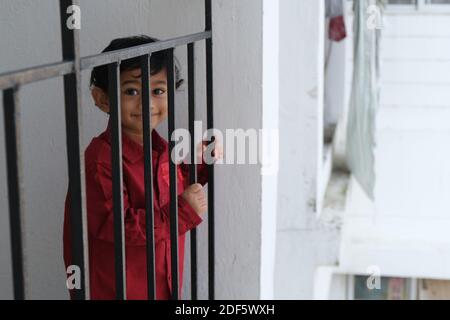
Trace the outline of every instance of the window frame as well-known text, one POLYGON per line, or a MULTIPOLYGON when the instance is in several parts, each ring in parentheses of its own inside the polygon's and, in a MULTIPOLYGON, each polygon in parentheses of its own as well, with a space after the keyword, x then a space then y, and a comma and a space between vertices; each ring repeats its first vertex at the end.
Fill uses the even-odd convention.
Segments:
MULTIPOLYGON (((409 282, 408 289, 408 299, 403 299, 406 300, 419 300, 419 285, 420 279, 408 277, 404 278, 409 282)), ((347 274, 346 277, 346 296, 347 300, 355 300, 355 286, 356 274, 347 274)), ((383 276, 382 274, 382 277, 390 277, 388 276, 383 276)), ((368 275, 364 275, 362 276, 366 276, 368 275)))

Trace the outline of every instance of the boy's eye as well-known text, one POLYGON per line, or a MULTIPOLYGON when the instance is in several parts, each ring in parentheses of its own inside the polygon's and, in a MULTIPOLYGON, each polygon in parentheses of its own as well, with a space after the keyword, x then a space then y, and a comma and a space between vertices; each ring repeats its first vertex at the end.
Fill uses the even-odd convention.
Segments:
POLYGON ((154 89, 153 92, 154 95, 161 95, 165 93, 166 92, 162 89, 154 89))
POLYGON ((139 95, 139 91, 137 89, 129 88, 124 91, 126 95, 134 96, 139 95))

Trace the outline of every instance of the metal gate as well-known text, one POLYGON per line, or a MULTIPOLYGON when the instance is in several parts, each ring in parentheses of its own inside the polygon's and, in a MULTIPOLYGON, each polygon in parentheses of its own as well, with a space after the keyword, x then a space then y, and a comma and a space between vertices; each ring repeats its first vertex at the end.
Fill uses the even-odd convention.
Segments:
MULTIPOLYGON (((198 33, 120 50, 80 58, 79 47, 79 30, 67 28, 68 8, 78 4, 78 0, 60 0, 59 5, 62 47, 62 62, 54 63, 16 71, 0 74, 0 88, 3 92, 3 105, 5 129, 7 176, 14 294, 14 299, 27 299, 27 283, 24 273, 24 254, 22 245, 23 231, 23 207, 21 143, 19 134, 20 128, 20 108, 19 93, 22 86, 30 83, 63 76, 64 82, 65 112, 68 166, 69 170, 70 214, 73 264, 81 268, 82 287, 74 291, 74 299, 89 299, 89 280, 85 186, 84 179, 84 165, 80 146, 81 110, 81 71, 107 64, 109 73, 109 93, 112 129, 111 133, 115 257, 116 299, 126 299, 126 279, 122 174, 122 157, 119 83, 120 77, 120 61, 137 57, 141 57, 142 83, 150 83, 150 60, 152 53, 167 50, 170 58, 167 66, 168 82, 168 133, 170 138, 175 128, 175 88, 173 51, 176 47, 187 45, 189 112, 189 128, 192 138, 194 134, 195 106, 194 91, 195 87, 194 66, 195 42, 206 41, 206 79, 207 129, 213 129, 212 15, 211 0, 205 0, 205 31, 198 33)), ((153 187, 151 152, 150 117, 150 97, 149 86, 143 85, 142 91, 145 165, 147 259, 148 299, 156 299, 155 286, 153 187)), ((176 164, 171 159, 169 163, 170 181, 170 227, 172 274, 172 299, 179 299, 178 223, 177 186, 176 164)), ((208 167, 208 298, 214 300, 214 175, 213 164, 208 167)), ((191 230, 191 291, 193 300, 197 300, 197 240, 196 229, 191 230)), ((191 152, 191 164, 190 174, 191 184, 196 182, 195 152, 191 152)), ((169 155, 176 144, 169 139, 169 155)), ((191 150, 195 150, 193 143, 191 140, 191 150)))

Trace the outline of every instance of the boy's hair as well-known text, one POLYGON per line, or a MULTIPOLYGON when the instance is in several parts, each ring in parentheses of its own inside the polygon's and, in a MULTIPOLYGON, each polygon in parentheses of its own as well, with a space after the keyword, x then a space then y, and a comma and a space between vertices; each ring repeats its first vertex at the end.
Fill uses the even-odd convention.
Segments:
MULTIPOLYGON (((140 35, 137 36, 114 39, 101 53, 118 50, 155 42, 160 40, 144 35, 140 35)), ((90 80, 90 87, 95 86, 107 92, 108 92, 108 65, 104 65, 93 68, 90 80)), ((150 61, 150 74, 153 75, 165 69, 169 58, 169 55, 167 51, 160 51, 158 52, 152 53, 150 61)), ((128 71, 134 69, 141 68, 140 57, 136 57, 120 62, 120 72, 128 71)), ((174 56, 175 66, 175 74, 176 90, 182 85, 184 81, 180 76, 180 68, 178 60, 174 56)))

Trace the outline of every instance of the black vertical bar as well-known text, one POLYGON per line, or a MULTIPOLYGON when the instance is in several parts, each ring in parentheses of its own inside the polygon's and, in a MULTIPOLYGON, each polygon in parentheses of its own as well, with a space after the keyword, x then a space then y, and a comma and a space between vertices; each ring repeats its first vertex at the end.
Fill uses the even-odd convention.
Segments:
POLYGON ((142 102, 143 128, 144 156, 145 161, 144 166, 145 197, 146 205, 146 229, 147 251, 147 275, 148 297, 149 300, 156 300, 155 285, 155 256, 154 252, 155 248, 154 243, 154 217, 153 194, 153 177, 151 127, 151 106, 150 83, 150 55, 146 55, 141 58, 142 102))
POLYGON ((18 89, 8 89, 3 92, 5 137, 7 165, 7 174, 9 209, 10 231, 12 262, 14 300, 25 300, 25 291, 24 258, 22 242, 23 230, 22 226, 23 218, 23 213, 22 180, 21 158, 20 145, 20 127, 19 118, 20 114, 19 110, 18 93, 18 89))
POLYGON ((60 0, 60 16, 62 47, 62 55, 64 61, 74 61, 74 72, 64 76, 65 115, 67 152, 69 176, 70 212, 70 217, 72 244, 72 264, 78 266, 81 272, 81 288, 73 290, 73 298, 78 300, 89 299, 89 270, 87 242, 87 226, 85 200, 85 178, 83 155, 80 148, 81 140, 81 134, 80 132, 82 115, 81 110, 81 77, 79 45, 79 30, 68 28, 67 23, 69 16, 67 12, 68 8, 73 5, 78 5, 78 1, 74 0, 60 0))
POLYGON ((120 106, 120 74, 119 63, 113 63, 108 66, 109 89, 108 87, 111 124, 111 151, 113 200, 114 222, 114 239, 115 261, 116 291, 116 299, 121 300, 126 299, 125 245, 123 201, 123 190, 122 151, 121 117, 120 106))
POLYGON ((168 98, 168 121, 169 153, 170 199, 170 228, 171 250, 171 265, 172 300, 179 300, 178 249, 178 218, 177 183, 177 170, 176 165, 172 156, 172 151, 175 147, 175 143, 172 139, 172 134, 175 129, 175 93, 174 60, 174 48, 167 50, 169 57, 167 64, 168 98))
POLYGON ((211 0, 205 0, 205 31, 211 31, 212 29, 212 13, 211 0))
MULTIPOLYGON (((194 185, 197 181, 196 150, 195 141, 194 142, 195 132, 195 91, 195 43, 189 43, 187 47, 188 49, 188 107, 189 113, 188 117, 190 137, 191 162, 190 169, 190 183, 194 185)), ((197 231, 195 228, 190 231, 190 243, 191 253, 190 257, 191 263, 191 300, 197 300, 197 289, 198 285, 197 280, 197 231)))
MULTIPOLYGON (((209 300, 215 300, 215 232, 214 197, 214 165, 208 165, 208 278, 209 300)), ((213 114, 213 46, 212 37, 206 40, 206 79, 207 121, 207 129, 214 129, 213 114)), ((212 13, 211 0, 205 0, 205 27, 206 31, 212 31, 212 13)), ((211 141, 213 141, 213 137, 211 137, 211 141)))

